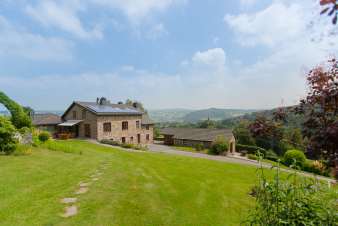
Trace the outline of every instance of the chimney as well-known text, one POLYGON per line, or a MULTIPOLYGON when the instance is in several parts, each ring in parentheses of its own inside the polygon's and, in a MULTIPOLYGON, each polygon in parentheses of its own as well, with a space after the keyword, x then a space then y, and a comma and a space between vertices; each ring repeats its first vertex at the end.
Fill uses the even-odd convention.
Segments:
POLYGON ((101 97, 99 100, 99 104, 102 105, 106 105, 110 104, 110 100, 109 102, 105 97, 101 97))

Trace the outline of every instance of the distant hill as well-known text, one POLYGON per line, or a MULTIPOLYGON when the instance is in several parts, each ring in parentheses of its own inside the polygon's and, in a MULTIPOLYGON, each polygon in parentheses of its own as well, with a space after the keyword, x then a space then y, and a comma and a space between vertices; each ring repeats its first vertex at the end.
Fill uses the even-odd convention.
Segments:
POLYGON ((160 110, 148 110, 149 115, 152 120, 156 122, 183 122, 183 117, 195 110, 183 109, 162 109, 160 110))
POLYGON ((217 121, 240 116, 244 115, 248 113, 254 112, 256 110, 251 110, 229 109, 225 109, 212 108, 208 109, 199 110, 179 109, 174 109, 152 110, 148 110, 150 117, 156 122, 177 122, 194 123, 208 119, 217 121))
MULTIPOLYGON (((254 112, 250 113, 237 117, 229 118, 224 120, 223 119, 221 123, 223 127, 231 128, 232 127, 242 120, 246 120, 251 121, 255 120, 257 116, 263 116, 269 119, 273 118, 274 111, 275 112, 279 109, 270 109, 272 110, 267 110, 254 112)), ((295 114, 295 110, 296 106, 290 106, 288 107, 284 107, 283 109, 286 114, 286 121, 285 125, 289 127, 300 128, 304 120, 303 116, 295 114)))
POLYGON ((191 112, 184 116, 183 121, 186 122, 190 122, 192 123, 209 119, 212 120, 217 121, 231 118, 245 115, 246 114, 254 112, 256 110, 251 110, 231 109, 226 109, 210 108, 208 109, 200 110, 191 112))

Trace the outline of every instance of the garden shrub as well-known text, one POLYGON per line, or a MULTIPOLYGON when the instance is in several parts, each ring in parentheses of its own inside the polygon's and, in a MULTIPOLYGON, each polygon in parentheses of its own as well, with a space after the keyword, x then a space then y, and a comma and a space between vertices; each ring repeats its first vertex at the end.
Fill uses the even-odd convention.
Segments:
POLYGON ((278 161, 279 157, 278 156, 274 151, 270 149, 271 150, 267 150, 265 153, 264 158, 272 161, 276 161, 274 162, 278 161))
POLYGON ((326 176, 330 176, 330 171, 329 167, 326 167, 326 165, 320 161, 316 160, 315 161, 311 160, 306 160, 302 168, 302 170, 308 172, 320 175, 326 176))
POLYGON ((254 160, 258 160, 258 157, 254 154, 249 154, 247 155, 248 159, 254 160))
POLYGON ((124 148, 130 149, 134 148, 134 145, 130 143, 122 143, 120 146, 124 148))
POLYGON ((7 154, 10 154, 15 151, 18 142, 15 137, 16 130, 14 126, 12 124, 7 118, 0 116, 0 152, 3 152, 7 154))
POLYGON ((145 145, 146 146, 139 145, 138 145, 134 146, 135 151, 136 150, 147 151, 148 149, 149 148, 145 145))
POLYGON ((44 131, 40 133, 38 137, 41 142, 45 142, 49 140, 50 138, 51 137, 49 132, 45 131, 44 131))
POLYGON ((197 152, 199 152, 203 150, 204 148, 205 147, 201 144, 199 143, 194 146, 194 147, 197 152))
POLYGON ((265 155, 266 151, 265 149, 255 146, 246 145, 240 144, 236 144, 236 149, 238 152, 242 152, 244 151, 249 154, 254 154, 258 153, 258 151, 263 154, 265 155))
POLYGON ((112 140, 106 139, 104 139, 100 141, 100 143, 105 144, 111 145, 114 146, 118 146, 121 144, 119 142, 112 140))
POLYGON ((209 150, 209 154, 218 155, 225 153, 228 151, 228 144, 223 136, 218 136, 212 144, 210 149, 209 150))
POLYGON ((272 180, 268 180, 265 176, 266 172, 261 165, 259 172, 259 179, 257 184, 251 194, 256 197, 256 205, 245 222, 243 222, 244 225, 275 226, 289 225, 300 226, 314 225, 327 226, 334 226, 338 221, 335 190, 316 180, 300 176, 299 177, 295 170, 294 173, 285 178, 280 176, 280 169, 278 166, 276 170, 272 170, 275 175, 272 180))
POLYGON ((27 127, 23 127, 18 130, 22 135, 24 135, 30 133, 31 133, 31 128, 27 127))
POLYGON ((306 156, 305 155, 302 151, 294 149, 292 150, 288 150, 284 155, 283 160, 283 164, 287 165, 288 166, 295 164, 297 166, 301 168, 304 166, 306 160, 306 156))

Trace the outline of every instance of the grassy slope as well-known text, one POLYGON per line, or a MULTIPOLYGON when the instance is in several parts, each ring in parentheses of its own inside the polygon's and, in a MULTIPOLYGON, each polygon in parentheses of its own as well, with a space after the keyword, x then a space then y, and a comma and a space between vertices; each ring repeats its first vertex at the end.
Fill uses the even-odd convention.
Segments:
POLYGON ((82 155, 46 150, 35 150, 33 155, 16 157, 0 156, 0 198, 0 225, 128 225, 237 225, 246 216, 248 208, 253 205, 253 199, 247 194, 255 180, 255 168, 200 159, 151 153, 133 153, 116 150, 80 141, 63 141, 58 144, 82 151, 82 155), (108 161, 109 165, 99 180, 92 185, 89 192, 79 197, 79 215, 69 219, 64 219, 58 216, 63 210, 63 205, 58 203, 61 198, 72 196, 79 182, 89 180, 89 176, 103 163, 108 161))

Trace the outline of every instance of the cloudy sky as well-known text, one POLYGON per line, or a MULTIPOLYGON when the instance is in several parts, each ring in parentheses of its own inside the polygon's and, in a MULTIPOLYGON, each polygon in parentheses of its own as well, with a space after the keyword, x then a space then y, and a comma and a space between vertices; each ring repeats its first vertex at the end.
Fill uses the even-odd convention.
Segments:
POLYGON ((141 101, 150 109, 167 108, 192 108, 196 109, 211 107, 234 108, 269 108, 284 105, 296 104, 306 91, 304 74, 306 70, 324 61, 338 52, 334 37, 326 35, 334 29, 328 18, 318 16, 320 10, 317 0, 213 0, 206 1, 188 0, 9 0, 0 0, 0 89, 22 104, 31 106, 36 109, 53 110, 62 110, 74 100, 94 100, 99 96, 104 96, 115 102, 129 98, 141 101))

